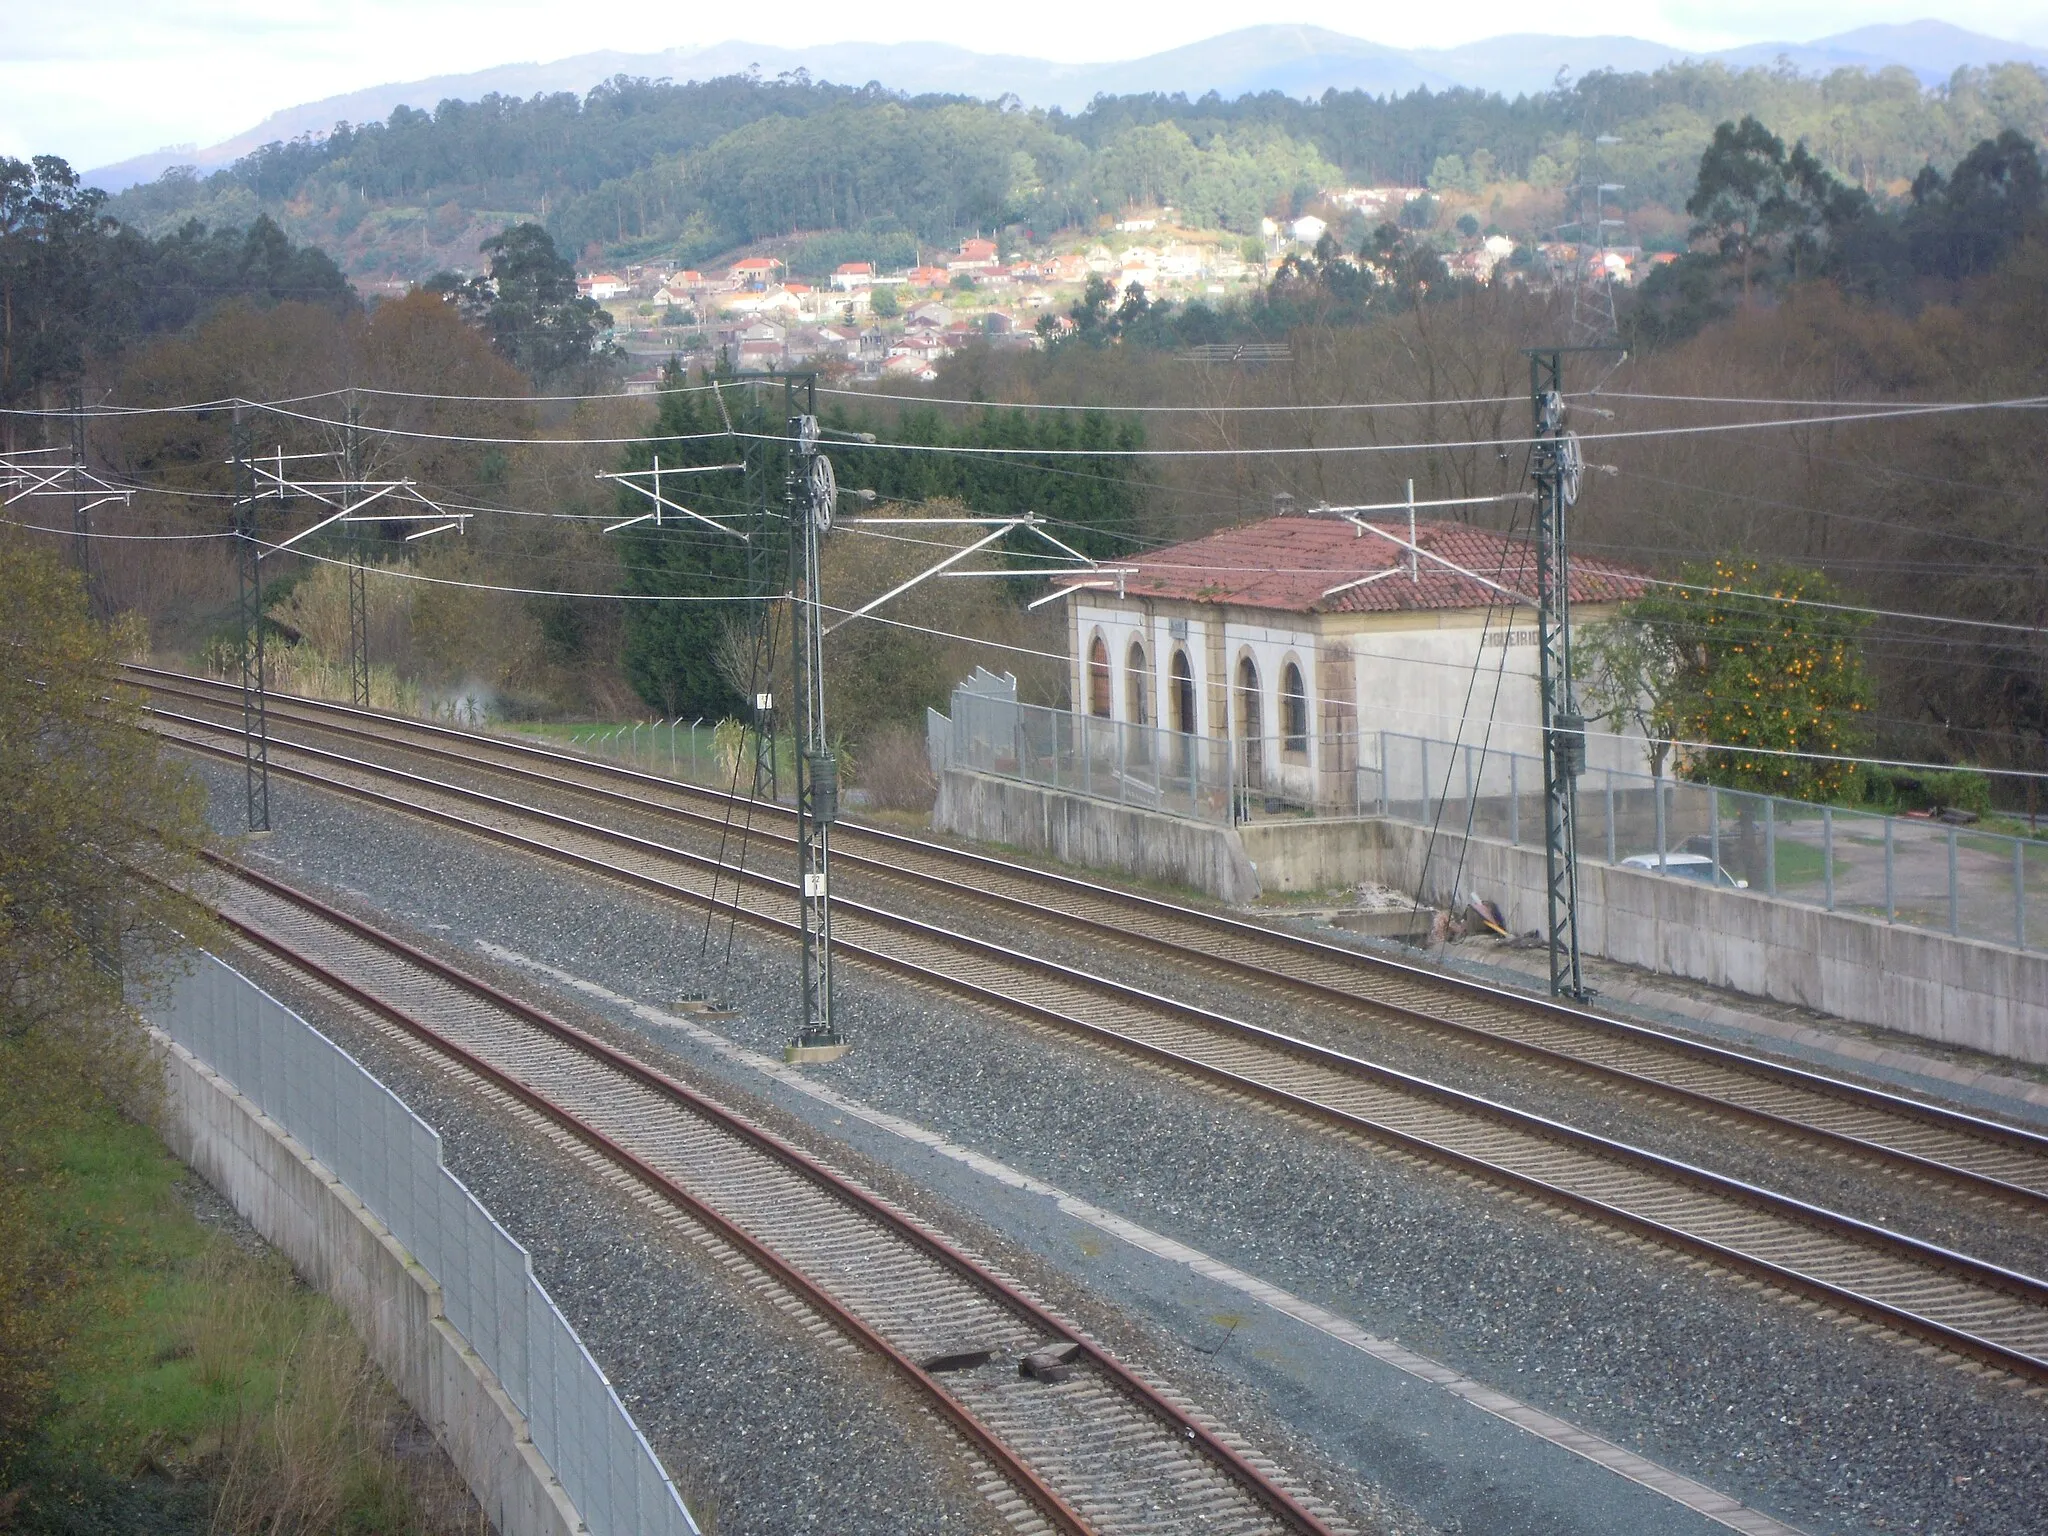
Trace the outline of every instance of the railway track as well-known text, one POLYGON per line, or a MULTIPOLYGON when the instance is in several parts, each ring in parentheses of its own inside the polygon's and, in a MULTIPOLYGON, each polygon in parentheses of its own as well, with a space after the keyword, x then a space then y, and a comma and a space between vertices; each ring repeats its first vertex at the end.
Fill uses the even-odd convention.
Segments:
MULTIPOLYGON (((1807 1143, 1824 1151, 1944 1183, 1966 1197, 1986 1198, 2035 1218, 2048 1219, 2048 1136, 1579 1009, 1551 1003, 1251 923, 853 823, 836 828, 835 859, 842 872, 984 907, 1087 939, 1150 950, 1191 971, 1287 995, 1412 1036, 1552 1072, 1807 1143)), ((638 814, 664 816, 707 835, 729 833, 735 799, 715 791, 515 742, 308 701, 284 700, 272 703, 273 719, 579 796, 638 814)), ((749 855, 792 850, 791 812, 779 804, 742 800, 749 855)), ((151 688, 219 708, 240 695, 225 684, 137 670, 151 688)))
MULTIPOLYGON (((2048 1379, 2048 1285, 2029 1276, 1690 1165, 1297 1039, 863 903, 841 900, 835 907, 841 951, 877 967, 1047 1023, 1164 1069, 1450 1166, 1748 1272, 2026 1377, 2048 1379)), ((274 744, 285 756, 319 764, 325 771, 275 760, 271 770, 666 896, 711 905, 773 932, 793 932, 795 900, 791 884, 750 871, 740 880, 715 858, 469 788, 307 746, 274 744)), ((160 722, 194 749, 240 760, 213 722, 160 722)))
POLYGON ((933 1405, 991 1472, 983 1486, 1016 1529, 1102 1536, 1191 1530, 1335 1536, 1336 1517, 1284 1483, 1282 1474, 1170 1391, 1146 1378, 944 1237, 781 1138, 655 1068, 479 978, 264 874, 217 859, 222 881, 208 899, 228 927, 307 980, 374 1013, 436 1058, 524 1105, 741 1254, 850 1342, 881 1357, 933 1405))

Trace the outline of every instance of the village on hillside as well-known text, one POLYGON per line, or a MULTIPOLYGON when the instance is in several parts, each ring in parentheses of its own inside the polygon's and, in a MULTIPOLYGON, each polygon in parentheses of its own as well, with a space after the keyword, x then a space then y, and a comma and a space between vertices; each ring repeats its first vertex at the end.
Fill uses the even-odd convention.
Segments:
MULTIPOLYGON (((852 260, 811 281, 793 274, 782 257, 761 250, 704 269, 638 263, 579 273, 578 290, 613 317, 613 341, 636 364, 627 389, 652 391, 666 362, 745 373, 807 367, 862 382, 936 379, 936 364, 967 347, 1037 349, 1075 328, 1069 312, 1093 278, 1104 281, 1118 304, 1135 295, 1145 303, 1221 302, 1263 286, 1289 254, 1308 255, 1343 222, 1372 224, 1397 218, 1405 207, 1432 194, 1422 187, 1369 187, 1329 191, 1309 213, 1284 222, 1266 218, 1257 237, 1179 227, 1172 208, 1130 210, 1092 235, 1016 247, 979 235, 895 271, 852 260)), ((1467 219, 1443 257, 1451 276, 1475 282, 1546 283, 1559 271, 1579 269, 1582 251, 1571 242, 1522 243, 1467 219)), ((1611 283, 1631 287, 1668 254, 1618 244, 1590 253, 1611 283)))

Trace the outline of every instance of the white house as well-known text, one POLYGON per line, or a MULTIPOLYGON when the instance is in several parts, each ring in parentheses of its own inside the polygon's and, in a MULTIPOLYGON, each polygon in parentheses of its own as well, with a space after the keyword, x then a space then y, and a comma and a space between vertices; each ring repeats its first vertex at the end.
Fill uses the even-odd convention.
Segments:
MULTIPOLYGON (((1416 523, 1412 558, 1407 517, 1373 519, 1367 526, 1324 514, 1272 517, 1150 553, 1141 559, 1060 579, 1068 595, 1070 683, 1075 709, 1100 717, 1233 741, 1248 783, 1308 804, 1332 799, 1360 762, 1379 763, 1380 733, 1540 754, 1535 612, 1533 554, 1527 542, 1454 521, 1416 523)), ((1597 623, 1646 589, 1642 573, 1604 561, 1580 559, 1570 567, 1575 623, 1597 623)), ((1642 770, 1641 745, 1598 733, 1589 737, 1589 767, 1642 770)))

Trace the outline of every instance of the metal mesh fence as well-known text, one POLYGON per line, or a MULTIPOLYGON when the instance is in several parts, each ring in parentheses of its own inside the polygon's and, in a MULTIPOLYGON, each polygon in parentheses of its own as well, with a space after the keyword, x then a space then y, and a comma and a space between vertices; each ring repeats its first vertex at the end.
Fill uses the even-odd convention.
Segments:
POLYGON ((700 1536, 664 1469, 597 1364, 531 1271, 529 1255, 443 1165, 440 1136, 342 1049, 218 958, 202 954, 197 965, 151 1013, 152 1021, 258 1105, 340 1179, 441 1285, 447 1317, 496 1374, 510 1398, 529 1421, 531 1437, 594 1536, 700 1536))
POLYGON ((688 723, 679 719, 573 730, 559 743, 579 752, 677 780, 716 783, 730 776, 730 765, 722 754, 715 726, 700 719, 688 723))
MULTIPOLYGON (((1539 847, 1544 837, 1543 761, 1537 756, 1386 731, 1259 738, 1199 736, 1022 703, 998 691, 962 688, 953 695, 950 716, 927 717, 932 761, 1187 819, 1226 824, 1263 819, 1378 816, 1539 847)), ((1578 780, 1580 859, 1750 890, 1787 900, 2021 949, 2048 949, 2048 848, 2033 840, 1930 819, 1855 811, 1620 770, 1594 769, 1578 780)))

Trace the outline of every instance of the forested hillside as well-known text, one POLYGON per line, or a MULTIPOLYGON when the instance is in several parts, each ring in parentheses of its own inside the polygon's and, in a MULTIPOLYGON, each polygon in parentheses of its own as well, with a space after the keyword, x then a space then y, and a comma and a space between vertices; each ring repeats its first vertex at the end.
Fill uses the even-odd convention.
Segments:
MULTIPOLYGON (((1525 255, 1492 283, 1464 268, 1485 223, 1558 222, 1587 135, 1624 192, 1631 238, 1662 229, 1668 251, 1619 301, 1626 362, 1574 360, 1573 384, 1609 395, 1579 423, 1600 474, 1575 514, 1579 547, 1675 574, 1724 557, 1796 565, 1874 614, 1859 640, 1871 691, 1853 734, 1878 755, 2003 767, 2048 768, 2048 561, 2038 527, 2048 461, 2048 182, 2037 147, 2048 128, 2048 83, 2031 68, 1962 75, 1935 93, 1889 77, 1816 79, 1704 69, 1591 79, 1547 96, 1101 101, 1077 117, 783 80, 682 87, 621 81, 589 98, 452 106, 269 151, 207 181, 173 179, 101 205, 54 162, 6 166, 0 269, 16 324, 0 366, 7 404, 84 398, 169 410, 96 421, 90 454, 126 481, 156 488, 126 526, 167 543, 111 542, 94 554, 107 605, 145 614, 163 639, 205 655, 234 591, 219 528, 232 397, 325 403, 259 419, 273 452, 331 448, 343 392, 353 391, 379 465, 474 518, 459 538, 379 541, 390 688, 488 689, 520 712, 645 709, 715 719, 748 693, 728 612, 612 602, 729 589, 731 552, 670 526, 601 531, 642 508, 597 473, 651 462, 650 426, 722 464, 783 418, 703 352, 724 393, 614 395, 599 305, 577 295, 572 262, 605 251, 696 257, 779 234, 790 260, 913 259, 918 245, 975 226, 1099 228, 1105 213, 1162 201, 1229 231, 1312 202, 1330 216, 1320 239, 1269 243, 1236 293, 1190 288, 1165 304, 1083 263, 1027 330, 964 329, 933 368, 825 399, 844 482, 891 504, 1034 513, 1097 557, 1148 548, 1266 512, 1283 490, 1302 504, 1515 494, 1526 482, 1527 348, 1571 334, 1572 286, 1525 255), (492 281, 446 283, 365 309, 313 245, 386 272, 492 264, 492 281), (1440 196, 1383 203, 1384 223, 1324 196, 1333 186, 1421 182, 1440 196), (1188 346, 1257 339, 1278 361, 1192 361, 1188 346), (1887 401, 1936 409, 1873 419, 1887 401)), ((866 730, 907 729, 975 661, 1018 668, 1037 697, 1059 697, 1056 612, 1026 609, 1017 581, 936 582, 918 611, 933 633, 852 627, 840 675, 879 688, 846 713, 866 730)), ((277 584, 281 650, 310 679, 333 661, 341 576, 310 544, 305 570, 277 584)), ((827 581, 848 607, 906 578, 927 545, 842 540, 827 581)), ((764 447, 744 488, 707 475, 693 497, 752 496, 778 479, 764 447)), ((981 316, 980 296, 940 270, 949 303, 981 316)), ((24 441, 56 426, 23 414, 8 428, 24 441)))
POLYGON ((1811 76, 1688 65, 1645 75, 1596 74, 1547 94, 1511 99, 1469 90, 1379 98, 1352 91, 1301 102, 1273 93, 1230 101, 1157 96, 1102 98, 1078 116, 789 78, 734 77, 689 85, 620 79, 589 93, 398 109, 386 123, 339 125, 327 138, 272 145, 205 179, 180 171, 114 198, 109 211, 143 231, 161 232, 192 218, 239 225, 266 211, 294 236, 323 245, 355 275, 423 276, 441 267, 475 268, 477 242, 517 219, 541 219, 565 250, 697 260, 774 235, 840 229, 941 242, 964 230, 1022 225, 1046 232, 1140 204, 1172 203, 1190 225, 1251 232, 1262 215, 1297 211, 1321 189, 1348 184, 1428 185, 1491 198, 1503 217, 1539 224, 1562 214, 1558 192, 1590 152, 1600 180, 1621 184, 1624 209, 1678 209, 1716 124, 1753 113, 1791 143, 1804 140, 1832 173, 1869 191, 1902 191, 1925 163, 1953 164, 1975 143, 2010 127, 2038 140, 2048 129, 2048 77, 2024 64, 1960 73, 1941 91, 1927 92, 1904 70, 1811 76))

